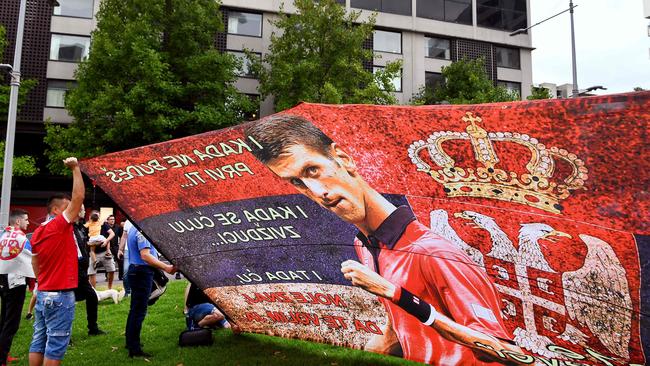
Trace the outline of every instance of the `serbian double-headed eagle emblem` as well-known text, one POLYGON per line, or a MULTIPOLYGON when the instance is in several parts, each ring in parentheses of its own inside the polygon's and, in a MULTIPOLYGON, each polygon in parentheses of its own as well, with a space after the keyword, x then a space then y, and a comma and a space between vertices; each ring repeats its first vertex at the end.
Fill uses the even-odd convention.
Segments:
MULTIPOLYGON (((431 230, 466 252, 471 260, 494 277, 497 290, 503 294, 502 317, 523 319, 523 324, 517 324, 513 332, 518 345, 538 355, 563 359, 562 355, 553 351, 553 345, 570 343, 585 348, 593 348, 593 338, 597 339, 609 352, 628 360, 633 308, 625 270, 610 244, 594 235, 578 234, 581 243, 575 242, 571 245, 587 245, 587 252, 582 267, 574 271, 559 272, 550 266, 541 249, 539 240, 573 240, 572 236, 542 222, 521 222, 516 237, 510 237, 498 223, 504 219, 469 210, 451 213, 457 218, 466 219, 473 229, 487 231, 491 241, 490 250, 485 254, 462 239, 449 222, 449 213, 441 208, 431 212, 431 230)), ((418 170, 427 174, 443 186, 448 197, 475 197, 501 200, 522 204, 558 214, 562 213, 562 202, 575 190, 584 189, 588 171, 583 161, 568 151, 554 147, 548 148, 535 138, 516 132, 488 132, 478 125, 483 121, 469 112, 462 118, 468 125, 464 132, 444 131, 435 132, 425 141, 416 141, 408 149, 409 157, 418 170), (495 152, 493 142, 517 144, 526 147, 531 154, 522 174, 500 168, 501 161, 495 152), (475 165, 459 166, 443 147, 443 143, 461 142, 468 139, 474 151, 475 165), (570 165, 571 170, 567 177, 554 177, 556 160, 562 160, 570 165)))

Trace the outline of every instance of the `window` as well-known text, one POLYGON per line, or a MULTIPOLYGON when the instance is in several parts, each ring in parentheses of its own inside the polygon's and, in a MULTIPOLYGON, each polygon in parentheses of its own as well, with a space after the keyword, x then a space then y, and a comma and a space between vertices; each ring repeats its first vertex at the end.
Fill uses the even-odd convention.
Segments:
POLYGON ((477 24, 484 27, 500 29, 508 31, 513 31, 527 27, 526 0, 477 0, 477 24))
POLYGON ((47 86, 46 103, 46 107, 63 108, 65 107, 65 96, 68 90, 76 85, 75 81, 48 80, 47 86))
POLYGON ((444 79, 441 73, 429 72, 425 72, 425 85, 427 88, 434 89, 436 88, 444 82, 444 79))
POLYGON ((505 81, 497 81, 497 85, 506 89, 510 92, 512 93, 516 93, 521 99, 521 83, 517 82, 505 81))
POLYGON ((420 17, 457 23, 472 25, 472 0, 417 0, 417 16, 420 17))
POLYGON ((60 34, 52 34, 51 42, 50 57, 51 60, 79 62, 87 57, 88 55, 90 44, 90 37, 66 35, 60 34))
MULTIPOLYGON (((400 70, 400 74, 395 77, 392 81, 392 83, 396 92, 401 92, 402 90, 402 79, 401 72, 400 70)), ((373 66, 373 74, 379 72, 379 71, 383 71, 384 67, 378 66, 373 66)))
POLYGON ((520 54, 519 49, 514 48, 498 47, 495 46, 496 62, 498 67, 503 67, 516 69, 520 69, 520 54))
POLYGON ((412 10, 411 1, 401 0, 351 0, 351 7, 354 8, 363 9, 382 12, 403 15, 412 16, 412 10))
POLYGON ((431 37, 425 37, 425 53, 426 57, 432 58, 436 58, 449 60, 451 59, 450 48, 450 40, 441 38, 431 37))
POLYGON ((228 33, 247 36, 262 37, 262 14, 228 11, 228 33))
POLYGON ((59 6, 54 6, 54 15, 74 17, 87 18, 93 18, 93 9, 94 5, 93 0, 58 0, 59 6))
POLYGON ((373 43, 374 51, 387 52, 392 53, 396 53, 401 54, 401 32, 392 32, 380 30, 375 30, 373 34, 373 43))
MULTIPOLYGON (((229 53, 233 55, 242 62, 242 66, 241 67, 238 71, 238 75, 244 77, 251 77, 253 76, 250 69, 250 62, 248 58, 244 52, 236 51, 226 51, 229 53)), ((255 55, 259 57, 261 57, 261 55, 256 53, 255 55)))

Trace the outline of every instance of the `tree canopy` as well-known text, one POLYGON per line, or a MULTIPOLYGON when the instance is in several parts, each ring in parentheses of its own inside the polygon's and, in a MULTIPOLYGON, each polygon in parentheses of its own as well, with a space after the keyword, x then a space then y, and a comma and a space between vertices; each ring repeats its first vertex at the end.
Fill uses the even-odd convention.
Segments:
POLYGON ((213 0, 103 0, 97 15, 97 28, 92 34, 91 51, 87 60, 82 61, 76 74, 78 85, 66 94, 66 107, 75 120, 69 127, 51 124, 46 125, 50 170, 62 173, 60 160, 66 156, 86 157, 172 139, 232 125, 242 121, 246 113, 257 109, 252 100, 238 92, 234 86, 241 63, 232 55, 218 50, 215 45, 218 32, 223 31, 222 17, 219 12, 219 3, 213 0))
POLYGON ((373 60, 373 50, 363 48, 364 41, 372 37, 375 20, 375 15, 366 22, 359 22, 360 12, 346 12, 345 8, 333 0, 295 0, 294 4, 298 13, 289 15, 281 11, 277 20, 270 23, 280 31, 272 34, 269 52, 261 59, 248 53, 253 73, 260 81, 260 92, 264 98, 269 95, 275 96, 275 109, 279 111, 292 107, 302 101, 337 104, 350 103, 395 104, 396 100, 392 93, 395 89, 391 80, 400 75, 401 62, 387 62, 386 67, 375 73, 364 68, 364 61, 373 60))
POLYGON ((462 59, 442 68, 442 73, 443 81, 438 85, 433 87, 429 86, 422 87, 416 95, 412 98, 412 103, 418 105, 439 104, 443 103, 456 104, 477 104, 481 103, 514 101, 519 100, 519 95, 509 91, 503 87, 494 85, 493 81, 489 79, 486 73, 484 60, 481 58, 472 60, 462 59))
POLYGON ((527 100, 549 99, 553 97, 551 94, 550 90, 541 86, 537 87, 532 85, 531 90, 531 95, 527 96, 527 100))

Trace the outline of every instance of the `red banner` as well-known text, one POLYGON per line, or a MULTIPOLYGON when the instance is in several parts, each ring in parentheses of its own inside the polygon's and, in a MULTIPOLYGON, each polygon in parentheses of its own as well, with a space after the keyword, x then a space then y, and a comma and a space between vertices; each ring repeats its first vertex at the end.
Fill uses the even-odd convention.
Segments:
POLYGON ((244 330, 317 341, 387 353, 437 365, 507 363, 559 365, 594 364, 602 365, 643 364, 650 347, 650 283, 650 259, 648 129, 650 118, 650 92, 597 97, 463 106, 389 106, 304 104, 261 120, 235 127, 85 160, 81 169, 114 199, 157 248, 244 330))

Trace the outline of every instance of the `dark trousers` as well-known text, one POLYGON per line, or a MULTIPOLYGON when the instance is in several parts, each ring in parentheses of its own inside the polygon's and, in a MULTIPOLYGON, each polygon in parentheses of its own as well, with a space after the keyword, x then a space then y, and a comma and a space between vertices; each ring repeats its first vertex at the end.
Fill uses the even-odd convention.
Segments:
POLYGON ((87 276, 79 276, 78 285, 74 292, 76 301, 86 301, 86 306, 87 324, 88 330, 92 332, 98 330, 97 317, 98 319, 98 301, 97 296, 95 291, 91 285, 87 276))
MULTIPOLYGON (((125 292, 125 294, 130 296, 131 292, 131 290, 128 279, 128 275, 124 275, 123 278, 123 285, 125 292)), ((127 268, 127 272, 128 274, 128 270, 127 268)))
POLYGON ((123 259, 119 258, 116 257, 118 256, 114 256, 116 264, 117 262, 118 268, 118 279, 120 280, 124 280, 123 274, 124 270, 124 263, 123 259))
POLYGON ((120 280, 124 280, 123 277, 123 270, 124 262, 123 258, 118 258, 119 245, 115 245, 111 244, 111 251, 113 255, 114 260, 116 263, 118 267, 118 279, 120 280))
POLYGON ((126 336, 126 347, 132 352, 136 352, 141 351, 140 340, 140 335, 143 322, 147 313, 148 299, 151 292, 153 277, 153 268, 146 265, 137 265, 131 264, 127 275, 131 291, 130 311, 128 315, 125 334, 126 336))
POLYGON ((6 360, 12 344, 13 338, 18 330, 20 322, 27 286, 23 285, 12 289, 7 289, 0 292, 1 307, 0 316, 0 364, 6 364, 6 360))

